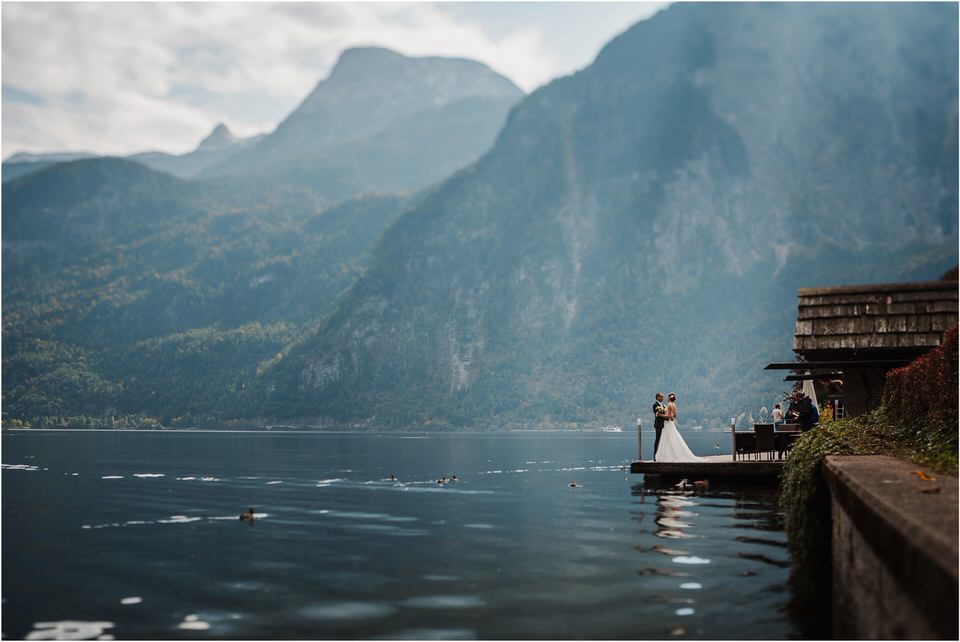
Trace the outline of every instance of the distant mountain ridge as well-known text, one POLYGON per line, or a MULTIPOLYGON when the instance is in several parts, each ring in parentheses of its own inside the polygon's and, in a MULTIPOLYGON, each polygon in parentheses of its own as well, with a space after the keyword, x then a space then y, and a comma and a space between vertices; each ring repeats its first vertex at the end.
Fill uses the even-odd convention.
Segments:
POLYGON ((155 170, 168 173, 181 178, 195 178, 206 169, 235 155, 257 143, 264 135, 260 134, 246 138, 236 138, 222 122, 216 126, 198 145, 193 151, 180 155, 172 155, 160 152, 148 152, 131 155, 126 158, 142 163, 155 170))
POLYGON ((22 152, 13 155, 4 162, 15 163, 48 162, 65 162, 87 158, 95 157, 96 154, 85 152, 62 152, 40 153, 30 153, 22 152))
MULTIPOLYGON (((260 139, 262 134, 243 139, 235 137, 223 123, 216 126, 199 144, 193 151, 178 155, 152 151, 136 153, 125 157, 159 171, 183 178, 194 178, 202 169, 221 161, 260 139)), ((63 152, 59 153, 39 154, 21 153, 15 154, 3 162, 3 182, 11 180, 55 164, 100 157, 96 154, 84 152, 63 152)))
POLYGON ((38 154, 28 153, 16 153, 2 163, 2 181, 6 182, 31 173, 58 163, 96 157, 95 154, 84 152, 55 152, 38 154))

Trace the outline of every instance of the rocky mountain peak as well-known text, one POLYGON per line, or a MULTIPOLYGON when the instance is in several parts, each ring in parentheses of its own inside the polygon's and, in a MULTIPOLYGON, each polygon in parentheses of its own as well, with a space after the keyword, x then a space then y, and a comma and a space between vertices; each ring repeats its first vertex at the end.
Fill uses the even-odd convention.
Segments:
MULTIPOLYGON (((478 61, 459 58, 409 56, 381 47, 357 47, 344 50, 328 76, 319 82, 297 111, 311 113, 328 113, 344 109, 354 118, 358 107, 376 113, 384 109, 395 117, 432 105, 444 104, 465 98, 478 96, 519 98, 523 93, 513 82, 478 61)), ((364 117, 373 115, 365 112, 364 117)))
POLYGON ((373 46, 365 47, 352 47, 344 50, 340 55, 329 76, 352 73, 369 66, 401 63, 407 57, 388 48, 373 46))
POLYGON ((219 123, 207 137, 202 140, 198 146, 197 151, 217 151, 225 149, 236 144, 238 140, 224 123, 219 123))

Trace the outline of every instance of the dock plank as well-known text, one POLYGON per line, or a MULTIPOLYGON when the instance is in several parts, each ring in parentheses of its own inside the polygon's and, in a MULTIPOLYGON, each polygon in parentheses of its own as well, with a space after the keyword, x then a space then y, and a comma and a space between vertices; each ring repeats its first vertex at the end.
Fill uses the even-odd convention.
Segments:
POLYGON ((783 461, 745 460, 733 461, 730 454, 705 457, 707 461, 686 463, 674 462, 658 462, 649 460, 633 461, 630 468, 632 474, 657 475, 672 477, 683 477, 693 480, 717 478, 760 478, 775 479, 779 477, 783 467, 783 461))

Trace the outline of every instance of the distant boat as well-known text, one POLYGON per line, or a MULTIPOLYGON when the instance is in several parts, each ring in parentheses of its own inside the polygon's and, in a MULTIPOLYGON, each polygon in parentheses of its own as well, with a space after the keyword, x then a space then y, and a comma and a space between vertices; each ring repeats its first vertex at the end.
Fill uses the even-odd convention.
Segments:
POLYGON ((604 432, 623 432, 622 428, 619 426, 605 426, 600 429, 604 432))

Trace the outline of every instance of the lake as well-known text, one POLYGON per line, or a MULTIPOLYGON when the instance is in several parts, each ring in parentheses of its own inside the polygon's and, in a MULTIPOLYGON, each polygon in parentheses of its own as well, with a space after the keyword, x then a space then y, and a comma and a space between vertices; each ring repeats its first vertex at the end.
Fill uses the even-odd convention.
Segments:
MULTIPOLYGON (((798 635, 798 626, 787 616, 789 560, 775 488, 716 486, 698 492, 651 486, 624 468, 636 455, 636 434, 624 433, 546 432, 465 434, 365 433, 3 431, 2 609, 4 638, 314 638, 465 639, 546 638, 784 638, 798 635), (237 515, 251 506, 258 517, 250 524, 237 515), (437 479, 456 474, 458 481, 439 485, 437 479)), ((728 435, 701 433, 686 436, 697 454, 710 454, 728 435)))

